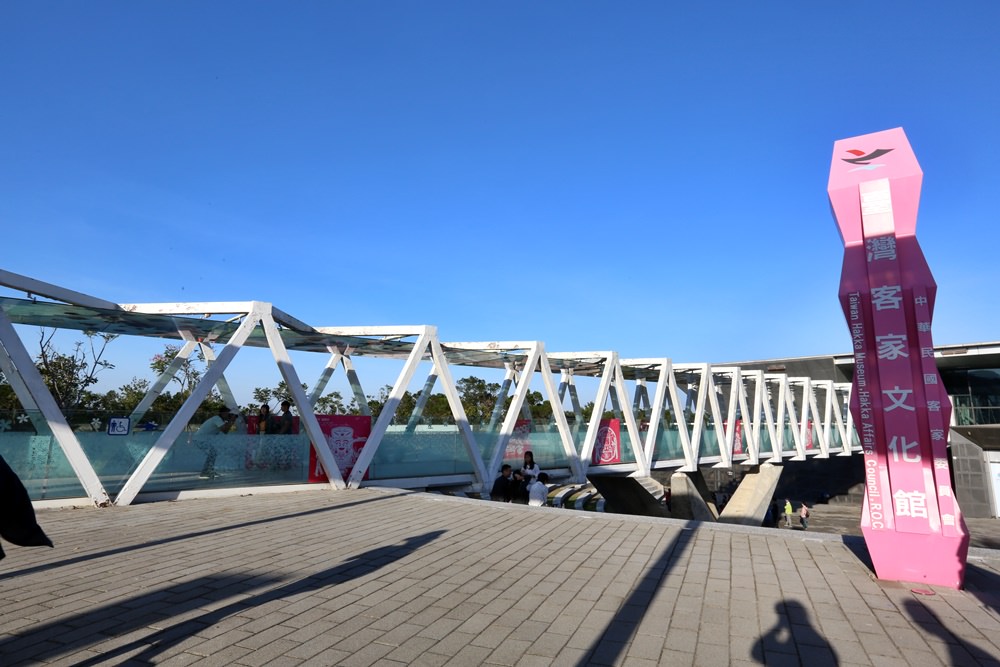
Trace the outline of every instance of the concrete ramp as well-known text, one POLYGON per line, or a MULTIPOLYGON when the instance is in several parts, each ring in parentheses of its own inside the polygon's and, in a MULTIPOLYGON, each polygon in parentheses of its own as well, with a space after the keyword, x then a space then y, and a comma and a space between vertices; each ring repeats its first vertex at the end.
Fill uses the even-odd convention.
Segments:
POLYGON ((606 511, 624 514, 667 517, 673 516, 662 503, 664 493, 662 485, 650 478, 621 477, 609 476, 592 476, 589 481, 603 497, 606 503, 606 511))
POLYGON ((726 505, 718 520, 723 523, 753 526, 760 526, 765 518, 767 510, 771 502, 783 469, 767 462, 748 471, 726 505))
POLYGON ((708 502, 709 492, 700 471, 690 473, 676 472, 671 477, 671 511, 670 515, 674 518, 714 522, 717 518, 717 512, 713 503, 708 502))

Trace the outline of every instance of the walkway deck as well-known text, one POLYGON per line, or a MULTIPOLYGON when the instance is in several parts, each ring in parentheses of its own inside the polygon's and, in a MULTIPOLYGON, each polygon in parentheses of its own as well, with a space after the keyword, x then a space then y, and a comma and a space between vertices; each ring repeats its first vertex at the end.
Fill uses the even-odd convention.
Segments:
POLYGON ((323 491, 135 505, 121 508, 41 510, 38 519, 56 544, 55 550, 10 547, 0 570, 0 664, 107 665, 483 665, 723 665, 728 664, 811 665, 1000 665, 1000 551, 973 549, 966 590, 933 589, 931 596, 910 591, 914 586, 876 581, 840 536, 514 506, 394 490, 366 489, 348 492, 323 491))

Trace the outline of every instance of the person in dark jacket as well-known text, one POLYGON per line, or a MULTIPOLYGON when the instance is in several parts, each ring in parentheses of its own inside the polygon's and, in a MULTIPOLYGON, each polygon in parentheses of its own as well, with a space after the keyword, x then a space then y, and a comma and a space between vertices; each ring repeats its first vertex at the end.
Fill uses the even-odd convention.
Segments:
POLYGON ((504 464, 501 469, 501 474, 495 481, 490 494, 493 501, 504 502, 511 502, 517 489, 518 483, 512 476, 512 468, 509 464, 504 464))
MULTIPOLYGON (((0 455, 0 527, 0 537, 18 546, 55 546, 37 523, 31 501, 26 489, 21 481, 0 455)), ((5 556, 2 547, 0 547, 0 560, 5 556)))

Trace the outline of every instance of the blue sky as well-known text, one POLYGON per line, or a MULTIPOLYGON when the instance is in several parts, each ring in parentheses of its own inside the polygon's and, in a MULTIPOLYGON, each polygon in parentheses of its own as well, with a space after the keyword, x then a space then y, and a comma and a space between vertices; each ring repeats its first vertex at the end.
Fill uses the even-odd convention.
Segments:
POLYGON ((1000 123, 1000 4, 993 2, 375 2, 56 2, 8 0, 0 5, 0 220, 5 238, 2 268, 119 302, 262 299, 314 325, 435 324, 443 340, 544 340, 549 351, 617 350, 625 357, 670 357, 679 362, 717 362, 846 352, 850 341, 837 299, 842 248, 825 191, 834 140, 903 126, 925 174, 917 234, 940 287, 933 331, 938 345, 1000 339, 997 266, 1000 123))

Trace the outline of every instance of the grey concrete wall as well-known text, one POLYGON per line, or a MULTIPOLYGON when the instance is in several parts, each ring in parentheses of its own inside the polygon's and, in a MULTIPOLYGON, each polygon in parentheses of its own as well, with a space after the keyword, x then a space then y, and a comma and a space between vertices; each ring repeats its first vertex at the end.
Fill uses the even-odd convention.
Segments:
POLYGON ((994 515, 990 500, 991 484, 989 469, 984 457, 983 450, 975 443, 960 433, 951 431, 951 461, 956 495, 963 514, 970 518, 989 518, 994 515))

